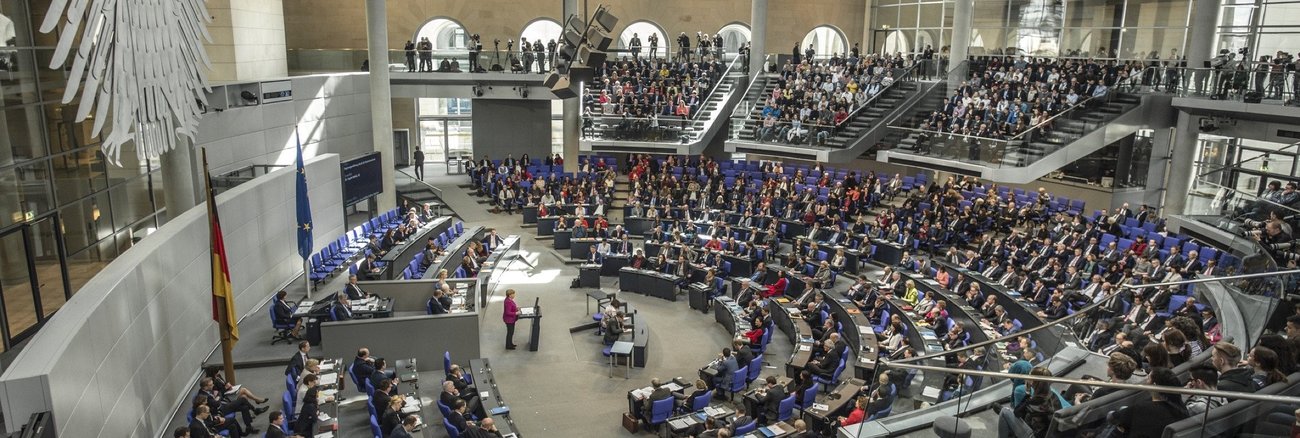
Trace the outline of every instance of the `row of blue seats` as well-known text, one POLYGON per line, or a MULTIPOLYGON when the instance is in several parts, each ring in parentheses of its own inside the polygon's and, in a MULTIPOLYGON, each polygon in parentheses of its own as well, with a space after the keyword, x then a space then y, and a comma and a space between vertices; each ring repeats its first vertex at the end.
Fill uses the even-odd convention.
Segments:
MULTIPOLYGON (((424 251, 420 251, 401 273, 401 279, 417 279, 422 278, 428 265, 424 263, 425 257, 424 251)), ((432 238, 439 246, 445 248, 458 237, 464 233, 464 224, 460 221, 456 221, 453 225, 438 235, 432 238)), ((464 278, 457 275, 455 278, 464 278)), ((463 272, 458 268, 458 272, 463 272)))
POLYGON ((389 229, 393 228, 401 223, 402 215, 400 208, 395 208, 371 219, 346 233, 327 246, 310 257, 310 270, 307 274, 313 284, 321 281, 331 276, 344 266, 348 265, 348 261, 367 245, 370 239, 380 236, 389 229))

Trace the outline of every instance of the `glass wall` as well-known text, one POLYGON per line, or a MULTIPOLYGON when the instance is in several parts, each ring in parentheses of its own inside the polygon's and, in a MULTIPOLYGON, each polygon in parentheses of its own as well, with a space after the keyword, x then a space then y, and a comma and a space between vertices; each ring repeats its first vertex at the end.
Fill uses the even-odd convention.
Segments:
POLYGON ((1235 59, 1249 62, 1271 62, 1275 57, 1294 62, 1296 53, 1300 48, 1295 44, 1300 35, 1300 7, 1300 1, 1292 0, 1223 0, 1220 13, 1219 26, 1217 30, 1216 51, 1227 50, 1232 53, 1235 59))
POLYGON ((33 33, 27 1, 0 0, 0 66, 0 171, 0 319, 0 348, 7 349, 36 331, 65 301, 111 260, 166 221, 157 162, 140 162, 129 144, 122 155, 122 167, 106 164, 100 151, 101 137, 91 135, 90 123, 74 123, 77 101, 65 106, 59 102, 66 78, 61 70, 49 68, 56 36, 33 33))
MULTIPOLYGON (((970 51, 971 56, 990 55, 1010 55, 1148 58, 1155 56, 1166 57, 1182 52, 1185 43, 1191 2, 1187 0, 977 0, 973 9, 970 51)), ((950 44, 954 7, 954 1, 916 0, 884 0, 876 3, 872 29, 872 47, 913 53, 923 51, 927 43, 942 54, 950 44)))

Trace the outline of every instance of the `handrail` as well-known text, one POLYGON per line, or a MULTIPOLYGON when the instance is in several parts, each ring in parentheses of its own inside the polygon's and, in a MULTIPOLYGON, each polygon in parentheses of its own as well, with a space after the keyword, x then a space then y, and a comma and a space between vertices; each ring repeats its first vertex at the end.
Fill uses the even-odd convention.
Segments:
POLYGON ((1097 96, 1090 96, 1067 108, 1038 124, 1027 128, 1022 132, 1011 137, 1007 140, 1016 140, 1025 135, 1055 121, 1059 118, 1071 113, 1075 110, 1081 108, 1090 101, 1097 98, 1097 96))
POLYGON ((411 180, 423 185, 432 191, 437 195, 440 200, 444 199, 443 196, 443 191, 439 188, 432 185, 424 181, 417 178, 413 175, 407 172, 403 169, 396 169, 397 172, 407 176, 412 179, 411 180))
POLYGON ((832 125, 833 130, 838 131, 841 125, 845 124, 857 117, 858 113, 875 103, 879 98, 894 87, 903 82, 905 78, 913 78, 916 69, 922 64, 916 63, 910 67, 906 68, 889 86, 882 88, 865 102, 857 108, 850 112, 848 116, 840 123, 832 125))
POLYGON ((915 132, 930 133, 939 136, 945 136, 967 138, 972 138, 977 140, 998 142, 1005 143, 1009 143, 1009 139, 1001 139, 989 137, 984 137, 967 134, 951 133, 947 132, 902 126, 892 126, 889 128, 915 132))
MULTIPOLYGON (((765 100, 760 98, 755 100, 744 112, 744 114, 748 114, 758 107, 759 102, 765 100)), ((755 75, 754 80, 751 80, 750 87, 745 90, 746 91, 745 95, 748 95, 749 91, 760 82, 756 80, 759 75, 766 73, 761 71, 755 75)), ((769 54, 764 56, 764 65, 766 65, 769 59, 775 55, 769 54)), ((733 115, 736 113, 733 109, 733 115)), ((739 105, 736 107, 739 108, 739 105)))
MULTIPOLYGON (((1229 281, 1244 278, 1267 277, 1296 273, 1300 273, 1300 269, 1295 270, 1248 274, 1241 274, 1230 276, 1212 277, 1161 283, 1153 283, 1136 285, 1130 284, 1120 284, 1115 291, 1075 312, 1059 319, 1028 329, 1020 331, 1007 335, 968 345, 962 347, 961 350, 970 350, 1007 341, 1052 327, 1064 326, 1066 322, 1086 316, 1093 310, 1104 305, 1118 296, 1121 290, 1128 289, 1139 289, 1153 287, 1212 282, 1229 281)), ((952 353, 950 351, 942 351, 899 360, 891 363, 906 363, 917 362, 928 359, 942 357, 952 353)))
MULTIPOLYGON (((709 90, 702 104, 706 102, 714 97, 718 87, 727 80, 727 77, 734 67, 736 63, 740 61, 741 57, 737 55, 732 60, 725 69, 709 90)), ((696 113, 690 117, 690 120, 694 121, 698 119, 703 112, 704 111, 696 111, 696 113)))
MULTIPOLYGON (((1232 167, 1238 167, 1243 164, 1264 158, 1267 154, 1267 153, 1239 161, 1231 165, 1224 165, 1221 167, 1201 174, 1195 175, 1195 178, 1199 178, 1205 176, 1218 172, 1221 172, 1226 169, 1232 167)), ((1284 146, 1272 152, 1281 152, 1285 151, 1289 148, 1296 147, 1300 148, 1300 141, 1298 141, 1284 146)))
POLYGON ((1295 270, 1279 271, 1262 273, 1240 274, 1225 276, 1198 278, 1168 282, 1145 284, 1135 286, 1129 285, 1123 285, 1120 287, 1139 288, 1173 286, 1181 285, 1225 281, 1249 278, 1268 277, 1291 274, 1300 274, 1300 268, 1295 270))
POLYGON ((1252 200, 1266 203, 1273 206, 1288 210, 1296 214, 1300 214, 1300 209, 1293 208, 1267 199, 1261 196, 1248 193, 1210 181, 1199 180, 1198 183, 1217 187, 1221 189, 1226 189, 1236 193, 1243 194, 1252 200))
POLYGON ((1050 383, 1075 384, 1089 386, 1149 392, 1169 393, 1174 394, 1231 398, 1266 402, 1293 403, 1300 403, 1300 396, 1273 395, 1221 390, 1211 390, 1195 389, 1173 386, 1159 386, 1144 384, 1116 383, 1093 380, 1087 380, 1050 376, 1041 376, 1029 374, 1015 374, 989 371, 966 369, 957 369, 908 363, 893 362, 886 359, 881 359, 881 365, 885 366, 896 365, 901 368, 984 377, 1017 379, 1029 381, 1041 381, 1050 383))

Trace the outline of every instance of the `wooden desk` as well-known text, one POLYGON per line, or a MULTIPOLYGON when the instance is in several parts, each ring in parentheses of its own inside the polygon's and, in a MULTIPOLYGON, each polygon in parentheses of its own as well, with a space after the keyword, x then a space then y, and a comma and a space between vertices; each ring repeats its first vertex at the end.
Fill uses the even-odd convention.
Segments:
POLYGON ((644 295, 653 296, 671 301, 676 301, 676 285, 678 280, 677 276, 653 271, 636 269, 630 267, 626 267, 619 270, 620 290, 636 292, 644 295))
POLYGON ((476 387, 480 392, 480 400, 485 411, 494 418, 495 424, 498 430, 503 436, 517 432, 515 425, 509 413, 492 415, 492 411, 498 407, 507 406, 495 381, 489 360, 485 358, 471 360, 469 366, 476 387))

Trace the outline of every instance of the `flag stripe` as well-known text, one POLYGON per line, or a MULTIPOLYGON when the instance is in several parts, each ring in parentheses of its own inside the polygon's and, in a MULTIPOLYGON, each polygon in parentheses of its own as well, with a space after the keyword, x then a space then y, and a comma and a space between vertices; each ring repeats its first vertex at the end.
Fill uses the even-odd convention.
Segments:
POLYGON ((225 246, 214 194, 209 174, 205 164, 204 174, 207 197, 206 201, 209 215, 211 250, 211 259, 213 314, 213 319, 219 324, 225 324, 229 331, 232 344, 238 340, 238 333, 237 314, 235 306, 225 246), (226 308, 226 317, 224 321, 220 318, 219 300, 223 300, 226 308))

